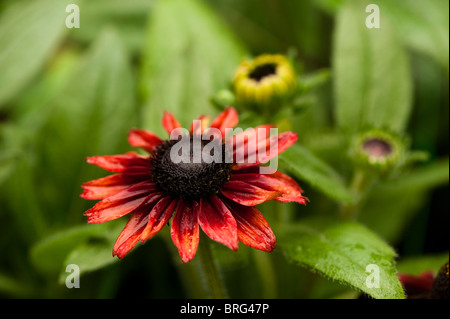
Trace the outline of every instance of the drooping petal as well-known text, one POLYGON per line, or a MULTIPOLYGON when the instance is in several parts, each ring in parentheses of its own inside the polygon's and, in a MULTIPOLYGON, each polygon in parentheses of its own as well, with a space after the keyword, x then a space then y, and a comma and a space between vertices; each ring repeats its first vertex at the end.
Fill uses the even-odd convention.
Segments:
POLYGON ((80 196, 85 199, 92 200, 104 199, 105 198, 116 194, 125 189, 130 187, 135 184, 152 179, 148 172, 144 174, 122 174, 124 173, 110 175, 105 177, 90 181, 83 184, 81 186, 84 190, 80 196))
POLYGON ((224 198, 222 199, 233 215, 237 223, 238 237, 241 242, 247 246, 268 252, 272 251, 276 245, 276 238, 267 221, 257 208, 253 207, 244 206, 237 204, 224 198))
POLYGON ((207 129, 210 119, 210 117, 206 115, 201 115, 191 124, 190 133, 193 135, 202 135, 205 130, 206 129, 207 129))
POLYGON ((244 174, 237 173, 232 175, 231 180, 240 181, 247 183, 251 185, 259 187, 266 190, 275 191, 282 194, 274 199, 281 202, 297 202, 301 204, 306 204, 307 198, 302 195, 302 190, 298 184, 294 180, 288 176, 278 171, 276 173, 272 174, 243 173, 244 174))
POLYGON ((113 256, 117 256, 121 259, 138 243, 140 235, 145 228, 148 222, 148 213, 143 210, 137 210, 130 218, 122 231, 118 237, 113 248, 113 256))
MULTIPOLYGON (((234 170, 241 169, 261 164, 266 163, 279 154, 283 152, 297 141, 297 134, 293 132, 284 132, 276 136, 272 136, 258 143, 256 147, 252 147, 246 154, 243 159, 243 163, 239 163, 235 164, 233 168, 234 170)), ((241 150, 236 150, 236 153, 243 151, 241 150)))
POLYGON ((160 199, 149 212, 149 218, 148 223, 146 227, 142 233, 139 239, 143 242, 155 236, 164 226, 169 220, 171 218, 177 201, 171 197, 167 196, 160 199))
POLYGON ((189 262, 195 255, 198 247, 199 239, 199 227, 198 218, 200 205, 195 202, 191 203, 187 203, 180 199, 177 204, 177 209, 174 217, 172 221, 171 234, 172 239, 179 252, 179 254, 183 262, 189 262))
POLYGON ((262 189, 262 188, 240 181, 235 180, 233 181, 229 180, 223 187, 220 192, 226 197, 234 201, 235 202, 245 206, 254 206, 276 198, 277 197, 282 195, 281 192, 262 189))
POLYGON ((231 129, 237 125, 239 121, 238 115, 235 109, 231 107, 227 108, 214 119, 210 126, 212 128, 214 128, 219 129, 222 135, 222 138, 224 138, 226 133, 225 130, 227 128, 231 129))
POLYGON ((170 135, 173 130, 181 127, 181 125, 176 119, 172 113, 165 111, 164 112, 163 118, 162 120, 162 124, 165 129, 168 133, 170 135))
POLYGON ((141 168, 144 170, 150 168, 150 161, 145 157, 139 155, 135 152, 129 152, 122 155, 100 156, 87 157, 86 160, 89 164, 93 164, 98 166, 108 171, 113 172, 122 172, 133 167, 137 168, 141 168))
POLYGON ((113 250, 113 256, 117 255, 119 258, 123 258, 138 242, 142 233, 145 229, 148 223, 149 217, 149 213, 158 201, 162 198, 162 194, 155 194, 155 195, 147 197, 142 205, 133 210, 131 217, 122 231, 116 241, 113 250))
POLYGON ((162 140, 155 134, 149 131, 145 130, 132 129, 129 133, 128 137, 128 141, 131 146, 141 148, 150 153, 154 150, 155 147, 161 143, 162 143, 162 140))
POLYGON ((86 211, 84 215, 88 217, 88 223, 101 223, 119 218, 131 212, 143 203, 148 196, 158 191, 156 184, 149 182, 141 182, 99 202, 93 207, 86 211))
POLYGON ((238 250, 238 238, 236 221, 229 210, 221 200, 213 194, 209 199, 205 198, 200 199, 199 224, 203 231, 212 239, 225 245, 234 251, 238 250))

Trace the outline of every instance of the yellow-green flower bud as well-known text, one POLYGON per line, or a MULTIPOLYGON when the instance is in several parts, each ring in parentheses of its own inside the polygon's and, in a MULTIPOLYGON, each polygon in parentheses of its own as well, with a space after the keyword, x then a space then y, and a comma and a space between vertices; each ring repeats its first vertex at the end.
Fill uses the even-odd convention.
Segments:
POLYGON ((265 54, 259 56, 252 60, 246 60, 240 64, 236 71, 232 84, 236 99, 237 106, 241 106, 258 110, 278 106, 295 93, 297 86, 296 74, 292 65, 285 56, 277 54, 273 55, 265 54))

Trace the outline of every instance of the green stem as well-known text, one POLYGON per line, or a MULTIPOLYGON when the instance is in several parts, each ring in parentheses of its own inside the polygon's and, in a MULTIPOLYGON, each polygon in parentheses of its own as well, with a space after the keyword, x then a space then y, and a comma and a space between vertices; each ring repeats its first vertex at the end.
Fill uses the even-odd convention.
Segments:
POLYGON ((345 219, 351 220, 355 220, 357 216, 359 210, 368 191, 373 184, 374 179, 367 175, 365 171, 361 169, 355 169, 353 177, 350 185, 350 189, 355 195, 355 199, 353 202, 343 205, 341 211, 341 217, 345 219))
POLYGON ((214 258, 211 247, 209 238, 201 238, 199 244, 197 252, 200 260, 201 266, 203 273, 205 282, 211 298, 218 299, 223 299, 228 298, 226 290, 217 264, 214 258))
POLYGON ((274 268, 272 262, 268 253, 254 249, 253 250, 253 254, 257 270, 260 275, 261 280, 263 288, 263 298, 270 299, 277 298, 277 281, 274 268))

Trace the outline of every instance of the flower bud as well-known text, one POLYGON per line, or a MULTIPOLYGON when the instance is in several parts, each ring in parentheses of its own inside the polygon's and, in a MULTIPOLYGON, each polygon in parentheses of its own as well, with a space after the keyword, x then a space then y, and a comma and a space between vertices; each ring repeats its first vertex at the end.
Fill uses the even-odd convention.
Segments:
POLYGON ((361 134, 354 139, 351 151, 351 154, 354 160, 359 164, 379 172, 385 172, 392 169, 403 161, 404 145, 400 139, 390 133, 380 130, 373 129, 361 134))
POLYGON ((247 60, 241 63, 237 69, 232 84, 236 99, 237 105, 258 110, 279 106, 295 93, 297 88, 297 84, 296 75, 293 67, 289 60, 284 56, 279 54, 275 55, 264 54, 259 56, 252 60, 247 60))

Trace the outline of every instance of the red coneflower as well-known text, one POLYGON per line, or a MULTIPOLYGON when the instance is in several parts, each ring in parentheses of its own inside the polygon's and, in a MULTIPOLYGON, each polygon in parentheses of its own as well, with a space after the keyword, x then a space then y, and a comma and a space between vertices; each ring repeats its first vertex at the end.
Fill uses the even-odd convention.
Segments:
MULTIPOLYGON (((171 226, 171 236, 183 262, 189 262, 195 255, 199 241, 199 227, 212 239, 236 251, 239 241, 251 247, 269 252, 273 250, 276 244, 275 235, 262 214, 254 206, 273 199, 282 202, 291 202, 306 203, 306 198, 302 196, 302 190, 292 178, 277 171, 271 174, 260 174, 260 165, 266 163, 297 141, 297 135, 292 132, 285 132, 275 136, 269 136, 270 125, 259 126, 258 130, 246 131, 230 137, 225 136, 226 130, 235 127, 238 122, 238 116, 234 108, 227 108, 208 126, 208 117, 200 116, 191 127, 190 131, 185 130, 184 137, 192 142, 195 137, 214 130, 220 134, 209 134, 216 138, 205 141, 202 137, 199 150, 205 151, 215 147, 219 145, 220 157, 212 161, 199 160, 187 163, 172 160, 172 155, 177 154, 174 147, 184 134, 180 124, 171 113, 165 112, 162 123, 167 133, 179 132, 176 139, 163 140, 153 133, 145 130, 131 129, 128 138, 129 143, 148 152, 150 156, 142 156, 135 152, 131 152, 121 155, 88 157, 87 161, 115 174, 88 182, 82 185, 84 191, 80 197, 91 200, 103 199, 85 213, 89 223, 103 223, 131 213, 131 217, 116 241, 112 254, 122 259, 139 241, 144 242, 157 234, 175 213, 171 226), (268 154, 265 152, 275 144, 277 150, 268 154), (244 162, 235 160, 240 156, 244 162), (228 151, 226 145, 231 145, 228 151)), ((188 156, 192 161, 193 151, 191 147, 188 156)))

